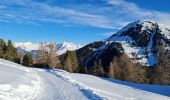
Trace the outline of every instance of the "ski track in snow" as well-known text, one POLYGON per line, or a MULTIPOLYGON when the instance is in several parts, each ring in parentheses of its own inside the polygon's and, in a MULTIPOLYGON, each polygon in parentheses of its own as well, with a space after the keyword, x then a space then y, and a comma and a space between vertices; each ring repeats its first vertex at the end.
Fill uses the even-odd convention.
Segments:
POLYGON ((127 82, 119 81, 108 79, 106 77, 106 79, 90 75, 71 73, 62 70, 56 69, 47 69, 27 68, 23 66, 13 63, 12 62, 0 59, 0 100, 81 100, 135 100, 170 100, 170 87, 168 86, 147 85, 143 85, 127 82))
POLYGON ((39 97, 38 100, 77 100, 81 98, 81 100, 87 100, 87 98, 84 94, 80 92, 78 88, 70 84, 59 77, 57 77, 54 75, 45 70, 36 69, 38 74, 39 74, 41 78, 41 82, 42 81, 40 85, 41 89, 41 92, 39 97))
MULTIPOLYGON (((151 92, 154 92, 154 90, 150 92, 148 91, 147 90, 156 88, 155 89, 157 92, 157 90, 161 91, 159 93, 164 92, 168 92, 167 91, 170 90, 170 86, 169 88, 168 86, 166 91, 164 89, 166 89, 159 86, 149 85, 142 85, 129 82, 118 81, 105 78, 102 78, 90 75, 83 74, 71 73, 58 69, 54 70, 51 70, 52 73, 56 73, 54 74, 57 75, 61 77, 65 80, 71 83, 71 84, 75 84, 79 86, 81 88, 90 91, 95 94, 101 97, 103 98, 101 99, 116 100, 170 100, 170 98, 166 96, 161 95, 151 92), (147 86, 146 92, 145 89, 143 91, 142 88, 146 88, 147 86), (137 88, 135 87, 139 87, 142 89, 137 88)), ((166 95, 170 92, 169 92, 164 95, 166 95)), ((95 100, 97 99, 93 99, 91 100, 95 100)), ((169 94, 168 96, 170 96, 169 94)))
POLYGON ((0 100, 81 100, 100 100, 104 99, 102 98, 91 91, 90 90, 82 89, 78 85, 74 84, 72 84, 63 78, 58 75, 57 75, 50 70, 31 68, 27 68, 23 66, 7 61, 0 59, 0 77, 1 75, 0 82, 0 100), (3 75, 5 77, 2 79, 3 75))

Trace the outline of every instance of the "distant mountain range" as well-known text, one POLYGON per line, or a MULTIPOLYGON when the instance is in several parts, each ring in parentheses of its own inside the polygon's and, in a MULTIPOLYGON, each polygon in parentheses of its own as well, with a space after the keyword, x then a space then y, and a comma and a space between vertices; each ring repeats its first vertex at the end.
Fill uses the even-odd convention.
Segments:
MULTIPOLYGON (((15 42, 14 45, 17 49, 18 53, 23 54, 29 54, 33 56, 33 58, 37 58, 38 56, 38 52, 39 44, 30 42, 15 42)), ((72 51, 80 48, 84 45, 77 45, 70 42, 63 41, 65 42, 61 43, 60 43, 56 45, 56 48, 57 52, 56 50, 57 55, 60 55, 64 53, 69 50, 70 51, 72 51)))

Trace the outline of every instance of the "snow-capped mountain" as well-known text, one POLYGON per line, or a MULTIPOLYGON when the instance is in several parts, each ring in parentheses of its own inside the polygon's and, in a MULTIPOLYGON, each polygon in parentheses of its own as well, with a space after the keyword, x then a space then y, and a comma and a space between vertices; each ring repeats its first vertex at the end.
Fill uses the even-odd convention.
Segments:
MULTIPOLYGON (((122 29, 108 38, 104 40, 91 43, 75 51, 74 51, 79 65, 77 66, 82 66, 83 72, 98 75, 108 76, 112 78, 135 82, 139 83, 170 84, 170 31, 168 28, 160 27, 159 24, 151 21, 138 21, 131 23, 126 26, 122 29)), ((62 58, 64 62, 67 57, 67 53, 66 55, 62 57, 62 58)), ((62 63, 65 64, 65 62, 62 63)))
POLYGON ((39 44, 36 44, 35 42, 35 44, 31 42, 15 42, 14 45, 15 47, 21 49, 19 51, 22 49, 29 52, 30 51, 34 50, 38 50, 38 48, 39 44))
POLYGON ((165 45, 166 48, 164 49, 169 50, 170 44, 170 30, 166 28, 160 27, 157 23, 150 21, 136 21, 138 22, 131 23, 117 33, 108 38, 107 41, 109 43, 116 42, 121 43, 125 53, 129 56, 130 59, 136 63, 139 63, 143 65, 150 66, 157 64, 157 58, 159 54, 159 47, 165 45))
MULTIPOLYGON (((17 49, 18 53, 23 54, 30 54, 34 57, 32 58, 37 58, 38 56, 38 52, 39 44, 28 42, 15 42, 14 45, 17 49)), ((70 42, 65 42, 65 41, 62 43, 60 43, 56 45, 56 48, 57 52, 56 50, 57 55, 60 55, 64 53, 69 50, 70 51, 72 51, 80 48, 84 45, 77 45, 70 42)))
POLYGON ((150 21, 136 21, 138 22, 131 23, 115 34, 112 35, 112 36, 105 40, 105 44, 98 48, 95 53, 88 58, 86 62, 88 63, 88 61, 95 58, 95 59, 99 59, 97 58, 113 43, 119 43, 120 45, 119 47, 115 47, 118 48, 128 55, 129 58, 135 63, 139 63, 146 66, 152 66, 157 64, 157 58, 159 54, 159 50, 161 46, 165 46, 165 50, 170 50, 170 29, 162 27, 160 27, 157 23, 150 21))
POLYGON ((66 42, 64 41, 63 43, 57 44, 56 48, 57 50, 57 54, 60 55, 64 53, 69 50, 70 51, 76 50, 82 47, 84 45, 76 45, 70 42, 66 42))

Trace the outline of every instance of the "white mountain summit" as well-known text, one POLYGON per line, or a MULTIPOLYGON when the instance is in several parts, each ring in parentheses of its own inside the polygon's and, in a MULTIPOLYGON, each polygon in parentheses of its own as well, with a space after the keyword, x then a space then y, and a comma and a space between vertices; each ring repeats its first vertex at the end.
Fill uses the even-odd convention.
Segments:
MULTIPOLYGON (((38 43, 26 42, 15 42, 14 45, 17 49, 19 53, 23 54, 30 53, 34 51, 37 51, 39 47, 39 44, 38 43)), ((72 51, 78 49, 82 47, 82 45, 77 45, 70 42, 63 41, 65 42, 61 43, 60 43, 56 45, 56 50, 58 51, 56 51, 58 55, 60 55, 64 53, 69 50, 72 51)))

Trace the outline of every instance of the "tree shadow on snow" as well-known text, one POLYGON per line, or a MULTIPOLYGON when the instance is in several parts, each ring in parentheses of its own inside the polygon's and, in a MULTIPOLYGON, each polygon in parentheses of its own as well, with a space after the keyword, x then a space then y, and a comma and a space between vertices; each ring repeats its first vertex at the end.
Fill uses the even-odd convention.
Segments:
POLYGON ((145 91, 154 93, 166 96, 170 97, 170 86, 160 85, 154 85, 144 84, 140 84, 129 82, 117 80, 106 78, 101 78, 108 81, 114 83, 122 85, 130 86, 130 87, 140 90, 144 90, 145 91))

